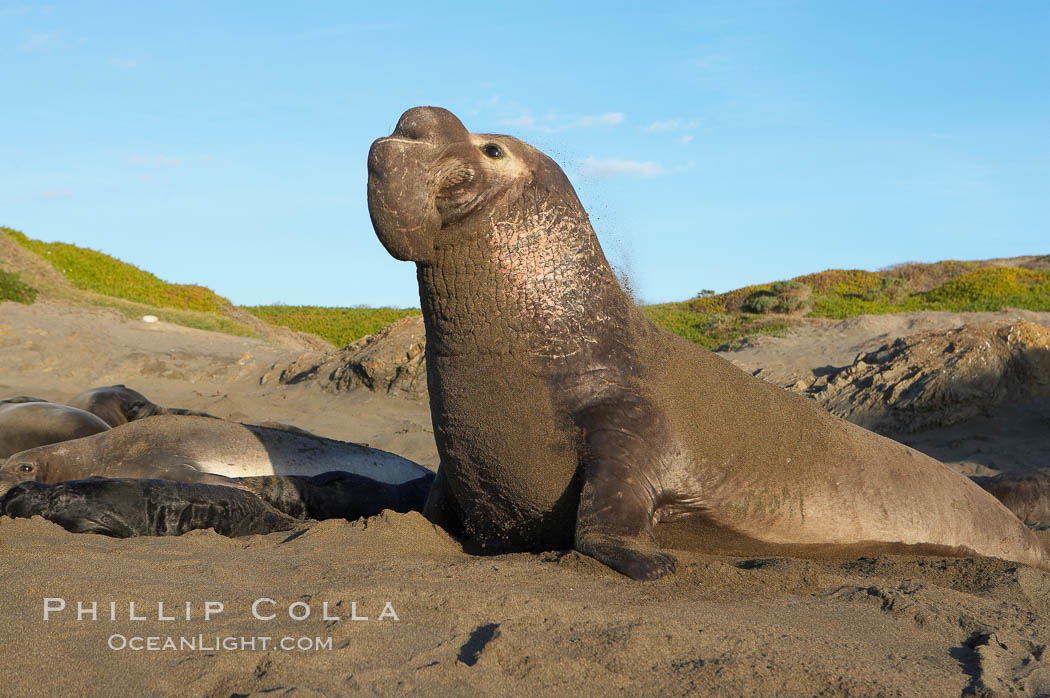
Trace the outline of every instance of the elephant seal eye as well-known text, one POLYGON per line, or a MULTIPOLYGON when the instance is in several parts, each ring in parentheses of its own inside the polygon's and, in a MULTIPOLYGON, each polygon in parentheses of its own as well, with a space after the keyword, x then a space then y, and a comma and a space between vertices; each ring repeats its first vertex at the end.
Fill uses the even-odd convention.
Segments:
POLYGON ((483 153, 488 157, 492 159, 497 159, 502 158, 504 154, 499 145, 491 143, 486 145, 482 149, 483 153))
POLYGON ((23 463, 17 468, 21 472, 32 472, 34 467, 30 464, 23 463))

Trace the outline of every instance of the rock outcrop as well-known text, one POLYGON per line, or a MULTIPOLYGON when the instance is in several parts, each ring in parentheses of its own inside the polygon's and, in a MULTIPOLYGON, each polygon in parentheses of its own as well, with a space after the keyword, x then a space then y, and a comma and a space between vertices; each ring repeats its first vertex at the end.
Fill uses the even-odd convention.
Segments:
POLYGON ((812 397, 832 413, 880 433, 898 434, 951 425, 1025 402, 1050 400, 1050 328, 1021 320, 1009 324, 987 323, 964 326, 953 330, 924 332, 898 339, 871 352, 859 354, 850 366, 815 370, 818 376, 812 381, 798 383, 793 388, 812 397))
POLYGON ((372 335, 367 336, 342 348, 325 352, 307 352, 288 364, 276 363, 259 379, 262 384, 277 382, 283 384, 313 383, 323 390, 333 392, 363 388, 377 392, 414 399, 426 399, 427 393, 425 361, 424 357, 425 333, 421 315, 402 319, 372 335))

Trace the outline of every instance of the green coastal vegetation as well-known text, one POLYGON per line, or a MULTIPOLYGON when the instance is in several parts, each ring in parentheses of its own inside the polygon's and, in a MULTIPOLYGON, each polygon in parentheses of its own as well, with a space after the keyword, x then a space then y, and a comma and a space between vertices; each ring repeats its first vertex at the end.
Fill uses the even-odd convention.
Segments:
POLYGON ((245 306, 244 310, 269 323, 316 335, 337 346, 343 346, 360 338, 373 333, 402 318, 420 314, 420 309, 345 307, 266 305, 262 306, 245 306))
POLYGON ((36 289, 21 281, 19 274, 7 272, 0 268, 0 301, 12 301, 25 304, 30 304, 34 302, 38 293, 36 289))
POLYGON ((164 321, 190 327, 242 336, 255 336, 257 332, 237 319, 235 305, 206 287, 192 284, 174 284, 163 281, 152 274, 102 252, 59 242, 48 243, 31 238, 19 231, 0 226, 0 236, 47 263, 60 276, 42 274, 40 264, 24 264, 26 255, 21 255, 25 268, 19 270, 19 275, 31 280, 33 300, 39 292, 43 297, 112 309, 130 318, 153 315, 164 321))
MULTIPOLYGON (((1050 312, 1050 255, 1026 259, 1022 263, 953 261, 902 264, 879 271, 830 270, 717 294, 707 290, 686 301, 643 306, 643 310, 658 324, 694 342, 711 349, 742 342, 761 334, 783 335, 795 327, 820 318, 841 319, 858 315, 924 311, 992 311, 1010 307, 1050 312)), ((31 304, 39 295, 112 308, 132 318, 151 313, 168 322, 244 336, 266 336, 265 327, 280 326, 316 335, 340 347, 400 319, 421 313, 418 309, 271 305, 239 307, 202 285, 170 283, 102 252, 58 242, 41 242, 13 229, 0 227, 0 234, 49 264, 77 293, 72 294, 60 284, 43 278, 31 263, 0 270, 0 299, 31 304)))
POLYGON ((660 325, 708 348, 714 348, 762 334, 780 335, 813 318, 842 319, 864 314, 882 314, 922 311, 993 311, 1009 308, 1050 311, 1050 259, 1050 255, 1031 259, 1020 266, 1005 266, 992 261, 951 261, 901 264, 879 271, 849 270, 830 270, 767 284, 750 286, 720 294, 704 291, 687 301, 647 306, 644 310, 660 325))
MULTIPOLYGON (((243 336, 264 336, 266 326, 280 326, 316 335, 338 347, 375 332, 403 317, 421 313, 418 309, 323 307, 278 305, 239 307, 202 285, 169 283, 146 271, 101 252, 65 243, 38 241, 12 228, 0 227, 0 234, 47 263, 73 288, 81 293, 72 294, 52 282, 50 291, 60 299, 113 309, 130 318, 153 315, 164 321, 185 326, 243 336)), ((14 280, 8 283, 6 274, 0 278, 0 299, 33 302, 38 290, 18 280, 18 274, 10 274, 14 280)))

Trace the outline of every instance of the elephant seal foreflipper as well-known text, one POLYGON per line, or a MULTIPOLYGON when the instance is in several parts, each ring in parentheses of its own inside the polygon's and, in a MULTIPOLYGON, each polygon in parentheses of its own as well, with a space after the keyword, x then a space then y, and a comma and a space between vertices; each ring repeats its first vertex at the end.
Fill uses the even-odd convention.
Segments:
POLYGON ((674 570, 674 558, 658 549, 651 533, 655 522, 695 515, 755 539, 773 543, 846 545, 878 542, 968 551, 1050 568, 1050 552, 1012 513, 976 485, 925 455, 832 416, 813 403, 749 376, 713 354, 655 326, 621 290, 569 181, 553 161, 527 144, 505 136, 468 133, 456 116, 438 107, 405 111, 392 135, 375 141, 368 156, 368 197, 371 219, 380 240, 395 258, 415 261, 427 338, 426 359, 432 416, 441 465, 424 512, 432 521, 499 551, 573 547, 636 579, 653 579, 674 570))
POLYGON ((38 515, 74 533, 94 533, 117 537, 181 535, 193 530, 213 528, 220 534, 231 537, 288 530, 299 523, 296 519, 272 508, 251 491, 224 486, 151 479, 90 478, 51 485, 37 482, 23 482, 0 497, 0 514, 16 518, 27 518, 38 515))
POLYGON ((27 449, 97 434, 110 429, 109 425, 91 413, 75 408, 20 396, 0 402, 0 459, 27 449))
POLYGON ((204 417, 177 415, 160 415, 147 419, 134 421, 92 437, 31 449, 14 454, 0 465, 0 493, 20 482, 31 480, 48 483, 84 479, 92 476, 154 478, 229 485, 229 478, 263 475, 314 475, 336 470, 356 473, 384 482, 396 484, 421 478, 429 472, 421 466, 395 454, 352 443, 204 417))
POLYGON ((116 427, 132 421, 163 414, 176 414, 217 418, 207 413, 178 408, 166 408, 154 403, 140 393, 121 384, 93 388, 77 395, 66 404, 95 414, 112 427, 116 427))

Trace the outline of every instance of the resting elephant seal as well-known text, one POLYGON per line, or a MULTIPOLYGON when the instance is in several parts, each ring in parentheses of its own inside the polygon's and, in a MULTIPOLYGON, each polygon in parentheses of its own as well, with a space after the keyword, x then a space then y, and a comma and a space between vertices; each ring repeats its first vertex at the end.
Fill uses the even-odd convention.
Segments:
POLYGON ((635 579, 652 579, 674 571, 675 559, 657 547, 652 532, 656 522, 699 516, 721 527, 767 543, 848 545, 874 543, 935 546, 938 551, 996 556, 1050 569, 1050 552, 1010 511, 973 483, 923 454, 834 417, 810 402, 744 373, 726 361, 654 325, 620 288, 570 182, 553 160, 516 138, 470 132, 445 109, 422 107, 405 111, 391 136, 374 141, 368 157, 368 206, 380 242, 396 259, 415 261, 426 333, 426 363, 433 423, 441 464, 425 508, 428 518, 493 550, 533 550, 572 547, 635 579))
POLYGON ((140 393, 121 384, 94 388, 79 394, 66 404, 95 414, 112 427, 116 427, 132 421, 163 414, 175 414, 214 417, 206 413, 178 408, 165 408, 152 402, 140 393))
POLYGON ((972 477, 975 482, 993 495, 1027 524, 1045 527, 1050 525, 1050 469, 1044 468, 1025 472, 1005 473, 992 477, 972 477))
POLYGON ((357 444, 337 441, 321 437, 197 416, 161 415, 146 420, 136 421, 88 438, 31 449, 14 454, 0 465, 0 494, 21 481, 37 481, 51 484, 97 476, 116 478, 151 478, 238 486, 230 478, 260 475, 315 475, 332 471, 344 471, 366 476, 381 482, 395 484, 418 479, 430 472, 421 466, 397 455, 357 444))
POLYGON ((0 401, 0 459, 30 448, 97 434, 111 429, 104 421, 89 412, 24 396, 0 401))
POLYGON ((390 484, 346 472, 332 472, 310 477, 257 476, 236 480, 244 489, 206 484, 149 479, 93 478, 50 485, 37 482, 22 482, 0 497, 0 514, 17 518, 40 516, 76 533, 95 533, 116 537, 181 535, 192 530, 212 528, 222 535, 237 536, 288 530, 300 520, 341 518, 350 520, 375 515, 386 509, 404 513, 421 509, 433 478, 431 472, 419 479, 399 484, 390 484))
POLYGON ((24 482, 15 486, 0 498, 0 514, 16 518, 43 517, 74 533, 93 533, 117 537, 180 535, 193 530, 212 528, 222 535, 231 537, 288 530, 296 524, 296 520, 271 507, 251 492, 233 487, 152 479, 98 478, 51 484, 24 482))

